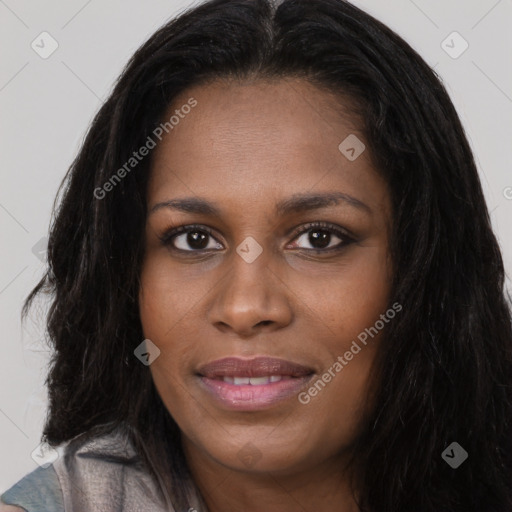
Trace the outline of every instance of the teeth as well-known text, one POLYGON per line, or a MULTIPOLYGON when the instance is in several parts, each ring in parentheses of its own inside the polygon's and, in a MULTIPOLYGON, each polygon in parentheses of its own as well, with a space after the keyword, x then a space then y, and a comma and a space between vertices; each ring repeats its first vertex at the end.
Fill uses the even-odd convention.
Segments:
POLYGON ((271 375, 273 376, 251 377, 232 377, 226 376, 222 377, 222 380, 227 383, 237 385, 252 385, 256 386, 261 385, 265 385, 271 383, 277 382, 283 379, 283 376, 279 375, 271 375))
POLYGON ((250 378, 250 384, 253 385, 264 385, 269 383, 270 382, 270 378, 268 377, 262 377, 256 378, 252 377, 254 378, 250 378))

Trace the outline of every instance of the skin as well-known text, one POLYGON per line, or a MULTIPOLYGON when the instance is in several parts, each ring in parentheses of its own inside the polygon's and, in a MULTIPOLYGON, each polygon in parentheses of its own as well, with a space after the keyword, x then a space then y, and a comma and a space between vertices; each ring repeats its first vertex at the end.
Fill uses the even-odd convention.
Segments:
MULTIPOLYGON (((196 370, 206 363, 228 356, 250 357, 271 356, 299 363, 314 369, 313 383, 327 371, 365 328, 372 326, 388 308, 392 269, 387 245, 392 215, 388 186, 372 166, 369 147, 354 161, 347 160, 337 147, 350 133, 364 141, 355 121, 343 112, 336 97, 298 78, 275 81, 232 82, 218 81, 188 89, 173 102, 166 119, 192 96, 198 103, 154 149, 148 193, 148 214, 139 303, 144 335, 159 347, 161 354, 149 367, 162 400, 182 431, 183 447, 193 476, 211 512, 241 511, 285 512, 331 510, 350 512, 359 510, 349 490, 346 463, 354 438, 370 402, 369 377, 380 334, 358 353, 307 405, 299 403, 296 395, 261 411, 231 411, 216 405, 200 385, 196 370), (276 214, 274 205, 297 194, 321 194, 334 192, 347 194, 365 204, 367 208, 340 201, 321 208, 276 214), (308 236, 319 228, 306 229, 307 222, 327 222, 350 233, 355 240, 338 251, 316 253, 308 236), (184 254, 159 240, 170 228, 193 224, 210 227, 214 238, 207 237, 208 254, 187 243, 187 234, 180 234, 172 243, 188 252, 184 254), (164 207, 151 211, 156 204, 183 197, 199 197, 219 206, 221 215, 192 213, 164 207), (264 250, 252 264, 240 257, 235 249, 250 235, 264 250), (240 456, 248 450, 255 455, 250 464, 240 456)), ((348 239, 323 228, 330 248, 348 239)))

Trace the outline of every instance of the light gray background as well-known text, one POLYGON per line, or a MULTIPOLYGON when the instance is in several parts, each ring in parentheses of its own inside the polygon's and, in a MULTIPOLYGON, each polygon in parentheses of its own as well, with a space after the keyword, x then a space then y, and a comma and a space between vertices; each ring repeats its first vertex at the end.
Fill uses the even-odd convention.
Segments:
MULTIPOLYGON (((57 188, 78 149, 87 128, 125 63, 142 42, 168 19, 192 3, 188 0, 102 0, 82 0, 33 2, 26 0, 0 0, 0 45, 2 52, 0 71, 0 143, 1 147, 0 234, 2 241, 0 276, 1 337, 0 380, 0 493, 37 466, 30 454, 38 446, 45 412, 46 396, 44 381, 48 354, 42 340, 45 303, 40 303, 40 311, 35 310, 23 328, 19 318, 22 301, 42 275, 44 254, 32 249, 47 233, 52 205, 57 188), (58 43, 58 49, 44 61, 30 46, 42 31, 48 31, 58 43)), ((409 42, 441 76, 460 115, 476 157, 493 224, 500 241, 508 273, 512 267, 512 232, 509 228, 512 209, 511 136, 512 104, 511 32, 512 0, 351 0, 357 5, 387 24, 409 42), (457 60, 450 57, 440 45, 454 31, 458 31, 470 46, 457 60)), ((447 43, 460 49, 458 41, 447 43)))

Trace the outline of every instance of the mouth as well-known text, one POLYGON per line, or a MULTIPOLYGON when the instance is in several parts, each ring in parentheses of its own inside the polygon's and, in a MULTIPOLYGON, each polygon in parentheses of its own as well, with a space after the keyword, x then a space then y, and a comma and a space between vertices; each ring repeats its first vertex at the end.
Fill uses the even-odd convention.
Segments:
POLYGON ((203 388, 207 392, 209 397, 222 407, 232 410, 243 410, 247 411, 265 409, 291 397, 299 392, 311 378, 314 373, 313 369, 290 361, 267 357, 259 357, 251 359, 243 359, 235 357, 229 357, 208 363, 200 368, 196 374, 203 388))

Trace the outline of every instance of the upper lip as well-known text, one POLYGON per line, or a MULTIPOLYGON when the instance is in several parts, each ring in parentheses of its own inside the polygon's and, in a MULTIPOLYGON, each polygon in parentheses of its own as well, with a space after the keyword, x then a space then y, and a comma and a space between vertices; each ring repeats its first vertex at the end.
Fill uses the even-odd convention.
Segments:
POLYGON ((296 377, 302 377, 313 373, 312 369, 294 362, 276 358, 268 357, 257 357, 250 359, 244 359, 236 357, 226 357, 226 358, 215 360, 200 367, 198 373, 202 376, 209 378, 217 378, 226 376, 231 377, 258 377, 278 375, 296 377))

